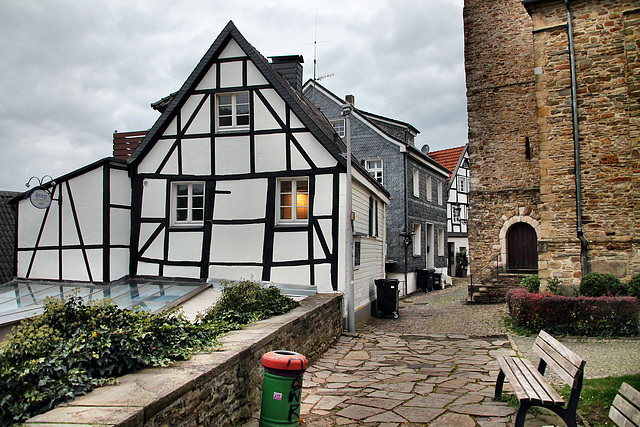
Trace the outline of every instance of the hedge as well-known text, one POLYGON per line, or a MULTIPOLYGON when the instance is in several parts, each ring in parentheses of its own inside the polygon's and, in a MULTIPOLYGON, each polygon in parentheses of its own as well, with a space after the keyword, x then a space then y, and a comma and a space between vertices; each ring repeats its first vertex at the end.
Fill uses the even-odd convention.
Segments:
POLYGON ((536 333, 543 329, 553 335, 594 336, 629 336, 638 335, 639 327, 640 306, 637 299, 633 297, 573 297, 531 293, 524 288, 513 288, 507 294, 508 309, 514 325, 536 333))

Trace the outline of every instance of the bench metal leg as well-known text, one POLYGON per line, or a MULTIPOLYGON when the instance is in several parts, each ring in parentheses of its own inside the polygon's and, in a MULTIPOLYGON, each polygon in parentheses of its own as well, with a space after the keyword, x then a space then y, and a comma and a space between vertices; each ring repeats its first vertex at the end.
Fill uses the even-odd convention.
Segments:
POLYGON ((515 423, 515 427, 524 427, 525 420, 528 410, 531 406, 530 402, 525 401, 521 401, 518 410, 516 414, 515 423))
POLYGON ((503 385, 505 377, 504 373, 503 372, 501 368, 500 370, 497 378, 495 390, 494 400, 498 400, 501 399, 503 389, 503 385))

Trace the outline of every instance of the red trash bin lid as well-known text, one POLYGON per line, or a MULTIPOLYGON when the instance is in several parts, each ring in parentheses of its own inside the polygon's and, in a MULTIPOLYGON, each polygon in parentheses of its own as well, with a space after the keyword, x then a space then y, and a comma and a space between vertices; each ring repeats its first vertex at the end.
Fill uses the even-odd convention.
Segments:
POLYGON ((267 368, 282 370, 306 370, 309 362, 305 356, 295 352, 282 350, 277 350, 275 351, 269 352, 263 355, 262 360, 262 365, 267 368))

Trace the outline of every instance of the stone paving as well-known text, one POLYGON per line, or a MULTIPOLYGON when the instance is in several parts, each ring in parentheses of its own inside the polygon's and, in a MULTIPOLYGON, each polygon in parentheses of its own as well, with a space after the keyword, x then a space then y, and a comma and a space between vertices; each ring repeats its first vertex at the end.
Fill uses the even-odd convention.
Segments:
MULTIPOLYGON (((459 283, 449 289, 429 293, 417 292, 400 301, 400 319, 371 318, 357 325, 355 333, 342 335, 336 344, 311 366, 304 375, 301 416, 303 426, 370 426, 387 427, 410 426, 503 427, 512 426, 515 409, 502 402, 492 401, 498 368, 495 357, 503 354, 524 356, 537 361, 531 353, 534 337, 518 337, 507 333, 503 320, 506 313, 506 304, 466 305, 466 283, 459 283)), ((600 376, 636 373, 640 370, 640 340, 569 339, 560 339, 587 361, 587 375, 600 376)), ((555 425, 565 425, 556 416, 545 410, 537 410, 527 417, 527 427, 555 425)), ((259 412, 245 427, 257 427, 259 412)), ((510 391, 509 385, 505 383, 505 391, 510 391)))

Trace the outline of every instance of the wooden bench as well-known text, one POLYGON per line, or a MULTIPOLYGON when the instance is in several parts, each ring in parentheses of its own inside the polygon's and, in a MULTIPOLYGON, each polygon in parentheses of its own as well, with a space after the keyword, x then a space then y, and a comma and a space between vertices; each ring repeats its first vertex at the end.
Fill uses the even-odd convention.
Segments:
POLYGON ((615 398, 609 413, 609 417, 617 426, 624 427, 640 426, 640 393, 628 384, 626 383, 622 383, 619 393, 615 398))
POLYGON ((528 359, 502 356, 498 358, 500 369, 496 384, 495 399, 501 398, 504 379, 507 379, 520 402, 519 408, 516 415, 515 426, 520 427, 524 425, 526 414, 530 407, 535 406, 547 408, 559 415, 569 427, 576 427, 576 412, 582 385, 585 361, 578 356, 561 343, 544 331, 540 331, 533 348, 540 358, 537 370, 528 359), (551 367, 559 377, 571 387, 571 391, 566 407, 563 399, 543 376, 547 365, 551 367))

